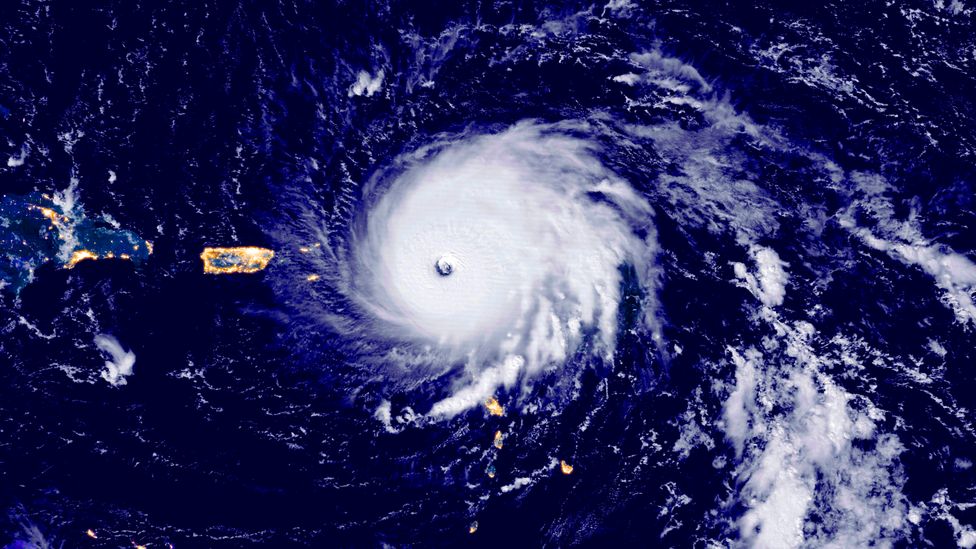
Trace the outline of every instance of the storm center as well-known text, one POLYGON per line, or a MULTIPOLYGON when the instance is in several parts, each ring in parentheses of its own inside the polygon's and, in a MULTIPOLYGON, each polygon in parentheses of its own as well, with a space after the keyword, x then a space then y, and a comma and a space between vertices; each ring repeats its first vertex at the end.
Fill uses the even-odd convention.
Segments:
POLYGON ((435 266, 436 271, 442 276, 449 276, 454 270, 455 258, 449 254, 447 254, 442 256, 436 261, 435 266))

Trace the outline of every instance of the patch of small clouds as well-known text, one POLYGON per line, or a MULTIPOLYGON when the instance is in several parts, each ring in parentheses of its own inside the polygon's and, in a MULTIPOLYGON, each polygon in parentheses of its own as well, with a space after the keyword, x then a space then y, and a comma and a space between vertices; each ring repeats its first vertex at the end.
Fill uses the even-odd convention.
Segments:
POLYGON ((25 162, 29 151, 26 143, 21 149, 18 156, 12 156, 8 157, 7 164, 8 167, 13 168, 22 166, 25 162))
POLYGON ((695 67, 684 62, 678 58, 665 55, 658 49, 640 53, 632 53, 629 58, 632 65, 641 70, 637 72, 630 72, 613 77, 612 80, 632 86, 641 83, 652 84, 662 89, 682 94, 686 94, 696 90, 706 93, 712 92, 712 87, 703 77, 695 67))
POLYGON ((106 357, 104 365, 105 369, 101 373, 101 378, 116 387, 127 384, 126 378, 132 375, 136 356, 131 350, 125 350, 117 339, 111 335, 101 334, 94 338, 95 345, 106 357))
POLYGON ((428 415, 437 418, 452 417, 463 411, 477 406, 492 396, 499 386, 510 388, 516 383, 519 374, 525 365, 525 359, 520 355, 509 355, 497 365, 483 370, 477 373, 474 382, 459 390, 450 396, 434 404, 428 415))
POLYGON ((750 272, 744 263, 737 262, 732 264, 738 284, 746 288, 767 307, 781 306, 784 300, 789 277, 785 269, 788 264, 780 259, 777 253, 770 248, 754 245, 749 249, 756 265, 756 272, 750 272))
POLYGON ((738 499, 746 509, 737 520, 741 545, 753 547, 839 546, 854 547, 892 543, 903 535, 907 526, 907 506, 901 488, 905 480, 897 460, 905 448, 894 434, 879 432, 877 425, 885 414, 865 398, 850 394, 827 374, 837 360, 817 351, 820 339, 813 326, 805 322, 787 323, 769 308, 761 317, 771 325, 778 337, 760 348, 728 348, 735 371, 735 384, 724 402, 722 428, 735 449, 737 458, 738 499))
POLYGON ((905 219, 896 217, 894 204, 889 196, 891 189, 889 185, 881 176, 861 173, 852 173, 850 179, 858 193, 858 197, 851 202, 850 206, 838 214, 839 224, 869 247, 882 252, 901 263, 918 267, 932 278, 936 286, 942 290, 941 301, 952 310, 959 322, 976 324, 976 304, 973 299, 976 294, 976 263, 945 245, 931 241, 923 235, 914 212, 905 219), (875 221, 874 228, 867 228, 856 221, 858 213, 868 216, 875 221))
POLYGON ((376 73, 372 75, 367 71, 363 70, 359 71, 356 81, 350 87, 347 93, 348 97, 361 96, 371 97, 381 89, 384 81, 385 73, 384 69, 379 69, 376 73))

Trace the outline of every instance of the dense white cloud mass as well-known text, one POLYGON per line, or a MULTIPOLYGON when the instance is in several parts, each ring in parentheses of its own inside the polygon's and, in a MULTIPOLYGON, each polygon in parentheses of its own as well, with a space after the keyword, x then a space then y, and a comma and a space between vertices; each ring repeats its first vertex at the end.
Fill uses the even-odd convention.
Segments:
POLYGON ((396 339, 428 343, 455 361, 467 363, 468 380, 454 395, 433 406, 433 416, 451 416, 476 404, 501 386, 512 387, 522 375, 530 376, 569 359, 589 331, 595 331, 595 348, 608 356, 615 344, 622 264, 633 265, 646 288, 653 285, 653 262, 656 245, 651 224, 652 212, 646 200, 599 162, 593 145, 553 127, 525 122, 499 134, 470 137, 436 151, 421 151, 372 206, 355 247, 355 298, 377 321, 376 328, 396 339))

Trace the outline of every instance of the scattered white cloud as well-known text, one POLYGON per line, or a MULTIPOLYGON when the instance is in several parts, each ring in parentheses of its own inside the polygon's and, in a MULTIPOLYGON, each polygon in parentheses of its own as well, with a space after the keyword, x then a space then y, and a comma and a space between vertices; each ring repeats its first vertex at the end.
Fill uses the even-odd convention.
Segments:
POLYGON ((518 477, 510 484, 501 487, 501 491, 504 493, 519 489, 532 483, 532 479, 528 477, 518 477))
POLYGON ((373 95, 381 89, 385 75, 385 71, 380 68, 375 75, 371 75, 366 71, 360 71, 355 82, 349 87, 348 94, 349 97, 366 95, 365 96, 369 97, 373 95))
POLYGON ((498 365, 476 372, 474 382, 455 392, 450 396, 434 404, 429 414, 433 417, 451 417, 463 411, 477 406, 491 397, 499 386, 509 387, 513 386, 525 364, 524 358, 519 355, 509 355, 498 365))
POLYGON ((7 161, 7 166, 12 168, 22 166, 25 162, 28 155, 28 148, 25 144, 21 149, 19 155, 15 156, 10 156, 7 161))
POLYGON ((952 528, 957 547, 964 549, 970 549, 976 545, 976 530, 971 526, 960 521, 956 514, 968 513, 974 504, 968 502, 962 503, 953 501, 947 488, 942 488, 934 493, 929 502, 921 502, 910 509, 909 520, 914 524, 920 524, 924 516, 930 520, 943 520, 952 528))
POLYGON ((958 321, 976 324, 976 304, 973 299, 976 294, 976 263, 944 245, 932 242, 924 237, 914 213, 910 214, 907 219, 897 219, 894 206, 888 195, 891 187, 880 176, 855 173, 850 178, 863 196, 853 201, 850 207, 838 215, 839 224, 856 236, 869 247, 886 253, 891 257, 903 263, 916 266, 933 278, 937 287, 943 290, 942 300, 954 313, 958 321), (877 221, 873 229, 861 226, 855 220, 855 214, 858 210, 877 221))
POLYGON ((105 369, 101 374, 102 378, 113 386, 121 386, 127 383, 126 377, 133 375, 133 368, 136 358, 135 354, 131 351, 126 351, 117 339, 110 335, 100 334, 95 337, 94 342, 97 348, 106 356, 105 369))
POLYGON ((627 17, 633 9, 637 8, 636 4, 629 0, 609 0, 604 6, 604 12, 610 12, 616 15, 627 17))
POLYGON ((631 62, 648 70, 642 78, 662 88, 684 93, 688 93, 695 87, 706 93, 711 91, 712 87, 702 76, 696 68, 684 62, 678 58, 666 56, 659 49, 647 52, 630 54, 631 62))
POLYGON ((734 272, 740 284, 747 289, 767 307, 782 305, 785 295, 787 282, 789 278, 784 268, 789 265, 782 261, 773 249, 754 245, 749 249, 757 268, 755 273, 749 272, 746 266, 740 262, 733 263, 734 272))
POLYGON ((769 308, 764 316, 779 336, 767 342, 763 349, 728 350, 736 370, 736 382, 724 404, 723 429, 740 457, 736 471, 741 483, 739 500, 747 508, 738 521, 742 544, 751 547, 784 548, 806 546, 856 547, 891 543, 903 533, 907 518, 906 501, 900 490, 904 480, 896 463, 903 447, 895 435, 877 432, 876 423, 884 414, 863 397, 852 406, 853 397, 822 371, 835 360, 816 353, 818 337, 812 325, 804 322, 786 324, 769 308))

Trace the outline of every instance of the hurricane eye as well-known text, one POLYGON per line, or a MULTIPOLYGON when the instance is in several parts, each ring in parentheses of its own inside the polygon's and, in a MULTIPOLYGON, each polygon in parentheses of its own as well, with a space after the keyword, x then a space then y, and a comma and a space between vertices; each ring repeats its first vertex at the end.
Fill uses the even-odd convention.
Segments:
POLYGON ((435 263, 435 269, 440 276, 446 277, 452 274, 455 269, 456 258, 449 254, 445 254, 438 259, 435 263))

